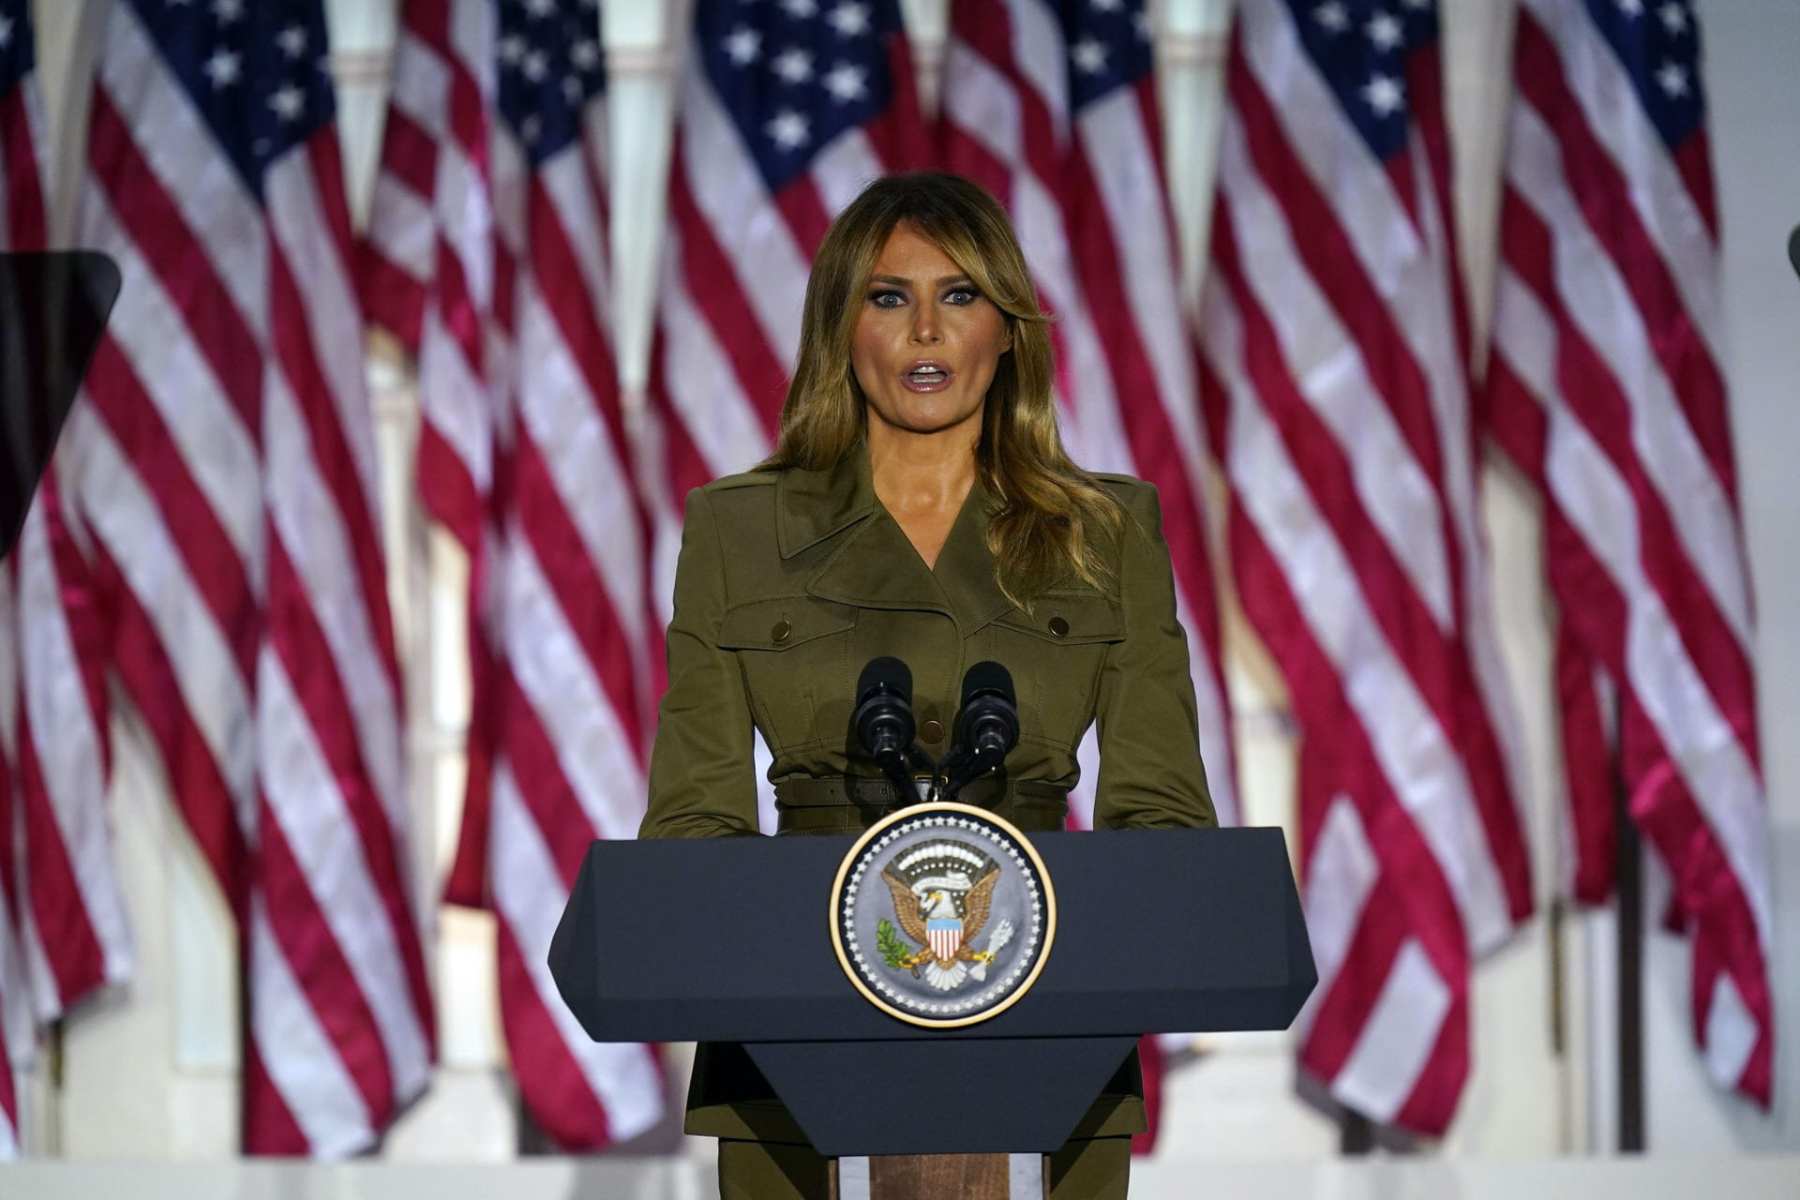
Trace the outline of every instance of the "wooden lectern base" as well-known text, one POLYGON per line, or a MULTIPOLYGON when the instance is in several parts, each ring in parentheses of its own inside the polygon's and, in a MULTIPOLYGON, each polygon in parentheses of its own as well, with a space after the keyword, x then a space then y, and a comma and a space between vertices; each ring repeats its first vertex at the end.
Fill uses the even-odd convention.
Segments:
MULTIPOLYGON (((940 1200, 945 1197, 957 1197, 963 1200, 1013 1200, 1018 1196, 1011 1184, 1011 1155, 1004 1154, 877 1155, 867 1158, 867 1200, 940 1200)), ((832 1159, 830 1172, 831 1200, 859 1200, 860 1183, 847 1189, 840 1180, 840 1160, 832 1159)), ((1040 1160, 1043 1165, 1040 1175, 1042 1192, 1036 1194, 1048 1197, 1048 1163, 1040 1160)))

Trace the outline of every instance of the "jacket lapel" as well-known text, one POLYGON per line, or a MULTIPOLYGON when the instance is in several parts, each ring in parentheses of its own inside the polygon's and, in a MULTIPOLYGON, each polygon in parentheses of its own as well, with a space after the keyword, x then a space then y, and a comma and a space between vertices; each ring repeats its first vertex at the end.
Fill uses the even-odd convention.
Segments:
POLYGON ((874 494, 865 445, 859 444, 838 464, 823 471, 788 470, 781 474, 777 499, 777 541, 784 559, 825 542, 834 542, 823 565, 807 582, 808 593, 855 607, 936 611, 951 616, 965 637, 1012 607, 995 583, 993 559, 985 543, 989 494, 978 479, 951 529, 934 570, 928 569, 904 533, 874 494))
POLYGON ((777 474, 777 545, 784 561, 879 511, 868 468, 866 449, 859 443, 846 458, 832 468, 821 470, 786 469, 777 474))
POLYGON ((1000 590, 995 577, 995 561, 987 545, 988 519, 993 500, 978 475, 969 495, 940 552, 933 575, 949 602, 951 611, 964 637, 972 634, 1012 608, 1012 604, 1000 590))

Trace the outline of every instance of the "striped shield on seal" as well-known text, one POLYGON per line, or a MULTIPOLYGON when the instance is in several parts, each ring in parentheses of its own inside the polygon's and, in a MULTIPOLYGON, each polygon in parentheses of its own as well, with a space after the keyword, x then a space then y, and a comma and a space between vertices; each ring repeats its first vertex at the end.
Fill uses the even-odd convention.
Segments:
MULTIPOLYGON (((930 948, 937 959, 946 964, 953 962, 961 943, 963 932, 963 922, 959 915, 946 917, 928 917, 927 922, 927 931, 930 948)), ((945 905, 950 903, 946 897, 945 905)))

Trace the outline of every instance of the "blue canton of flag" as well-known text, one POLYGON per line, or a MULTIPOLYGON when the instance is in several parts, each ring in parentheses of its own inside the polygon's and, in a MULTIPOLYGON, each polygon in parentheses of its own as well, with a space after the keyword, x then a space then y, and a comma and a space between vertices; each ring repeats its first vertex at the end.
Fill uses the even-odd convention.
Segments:
POLYGON ((261 198, 266 170, 278 158, 313 135, 333 118, 335 105, 327 61, 328 40, 323 8, 317 0, 133 0, 133 7, 198 110, 252 192, 261 198))
POLYGON ((605 94, 604 58, 599 38, 598 0, 501 0, 499 27, 499 111, 524 147, 534 168, 580 138, 584 111, 590 101, 605 94))
POLYGON ((875 119, 889 103, 892 89, 887 44, 904 29, 896 0, 820 4, 817 0, 785 0, 759 5, 701 0, 696 13, 695 46, 714 89, 739 130, 770 192, 777 192, 807 169, 813 156, 840 135, 875 119))
POLYGON ((1062 0, 1059 13, 1069 57, 1072 109, 1077 111, 1120 87, 1130 85, 1150 75, 1154 65, 1150 24, 1143 0, 1062 0))
POLYGON ((1699 66, 1699 26, 1689 0, 1584 0, 1591 17, 1619 57, 1645 109, 1663 141, 1671 151, 1701 124, 1706 110, 1699 66))
POLYGON ((10 92, 34 67, 34 42, 29 13, 30 7, 29 0, 0 0, 0 97, 10 92))
POLYGON ((1438 40, 1440 27, 1434 0, 1286 0, 1305 49, 1357 131, 1377 158, 1384 160, 1406 148, 1408 115, 1407 59, 1415 51, 1438 40))

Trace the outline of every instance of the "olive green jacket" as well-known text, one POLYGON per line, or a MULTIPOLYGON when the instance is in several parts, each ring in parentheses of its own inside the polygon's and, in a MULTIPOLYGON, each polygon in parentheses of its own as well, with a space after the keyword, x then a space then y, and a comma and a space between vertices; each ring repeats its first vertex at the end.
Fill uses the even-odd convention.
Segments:
MULTIPOLYGON (((960 798, 992 807, 1029 831, 1062 828, 1068 793, 1080 776, 1076 750, 1089 725, 1099 723, 1100 770, 1094 814, 1100 829, 1208 826, 1216 823, 1198 750, 1196 707, 1155 488, 1128 476, 1100 476, 1129 514, 1121 537, 1103 549, 1115 566, 1116 594, 1105 594, 1077 580, 1049 589, 1024 612, 1001 593, 985 538, 991 498, 978 480, 930 569, 874 494, 865 446, 833 469, 756 472, 725 477, 689 494, 667 646, 668 676, 652 757, 643 837, 705 837, 758 834, 752 727, 760 730, 774 758, 770 770, 784 831, 847 832, 870 825, 885 809, 853 806, 844 796, 883 789, 877 765, 858 747, 851 720, 858 675, 872 657, 892 654, 909 664, 921 746, 935 758, 947 753, 964 671, 976 661, 995 660, 1010 670, 1015 686, 1022 731, 1000 781, 978 781, 960 798)), ((702 1047, 688 1101, 690 1133, 777 1141, 804 1140, 739 1048, 702 1047)), ((1135 1055, 1081 1128, 1084 1137, 1144 1128, 1135 1055)))
POLYGON ((1100 767, 1094 815, 1100 829, 1213 825, 1215 820, 1198 749, 1196 707, 1155 488, 1127 476, 1100 476, 1129 514, 1121 545, 1115 547, 1117 596, 1080 584, 1052 588, 1024 612, 1001 593, 985 538, 990 497, 978 480, 930 569, 873 493, 866 450, 860 446, 833 470, 756 472, 725 477, 690 493, 667 639, 668 680, 653 750, 643 838, 755 834, 758 830, 751 724, 762 733, 774 759, 769 775, 780 797, 784 781, 881 774, 857 744, 851 721, 857 677, 870 658, 893 654, 910 665, 921 746, 936 758, 947 752, 964 671, 985 658, 1006 666, 1015 683, 1022 734, 1005 767, 1013 789, 1059 800, 1080 778, 1075 751, 1089 725, 1098 720, 1100 767))

